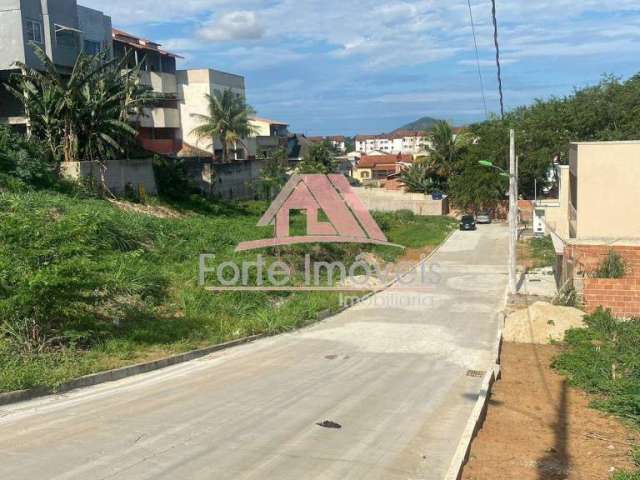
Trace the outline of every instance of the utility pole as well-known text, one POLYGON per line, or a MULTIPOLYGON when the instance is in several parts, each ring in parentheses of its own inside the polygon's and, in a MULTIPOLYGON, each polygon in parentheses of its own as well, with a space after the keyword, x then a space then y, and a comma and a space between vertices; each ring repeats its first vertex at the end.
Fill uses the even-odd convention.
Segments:
POLYGON ((517 257, 516 253, 517 245, 517 219, 518 215, 517 196, 517 164, 515 142, 515 132, 512 128, 510 131, 510 177, 509 227, 510 231, 509 242, 509 288, 511 294, 517 294, 517 271, 516 273, 517 257))

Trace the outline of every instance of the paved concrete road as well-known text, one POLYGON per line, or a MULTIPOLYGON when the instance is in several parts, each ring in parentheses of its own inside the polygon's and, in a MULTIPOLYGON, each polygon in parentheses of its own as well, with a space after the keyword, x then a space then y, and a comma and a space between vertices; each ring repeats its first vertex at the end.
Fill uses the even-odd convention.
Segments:
POLYGON ((397 288, 375 296, 375 300, 300 332, 267 339, 164 370, 55 397, 0 408, 0 479, 277 479, 443 479, 479 391, 481 379, 465 375, 468 370, 487 370, 492 364, 491 352, 498 330, 497 312, 502 305, 506 283, 505 269, 507 230, 502 225, 482 226, 478 232, 457 232, 429 262, 438 267, 442 276, 431 292, 397 288), (328 419, 342 425, 341 429, 325 429, 315 424, 328 419))

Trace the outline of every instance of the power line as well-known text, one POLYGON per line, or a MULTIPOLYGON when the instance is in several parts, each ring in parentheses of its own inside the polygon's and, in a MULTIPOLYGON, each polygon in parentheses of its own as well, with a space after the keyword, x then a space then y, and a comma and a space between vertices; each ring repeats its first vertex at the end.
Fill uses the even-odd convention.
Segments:
POLYGON ((491 0, 492 2, 492 17, 494 28, 494 42, 496 50, 496 56, 497 72, 500 104, 501 118, 504 119, 504 102, 501 71, 500 56, 499 44, 498 39, 498 28, 496 14, 496 5, 495 0, 491 0))
POLYGON ((489 118, 485 91, 484 82, 481 69, 479 52, 476 33, 471 4, 471 0, 467 0, 469 9, 471 26, 473 35, 476 57, 478 74, 479 78, 482 96, 483 103, 485 114, 485 118, 489 118))

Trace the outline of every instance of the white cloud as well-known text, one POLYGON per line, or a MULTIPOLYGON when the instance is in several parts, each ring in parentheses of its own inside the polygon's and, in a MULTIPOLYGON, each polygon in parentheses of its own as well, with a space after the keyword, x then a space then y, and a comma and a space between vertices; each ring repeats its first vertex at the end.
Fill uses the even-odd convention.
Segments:
POLYGON ((204 40, 215 42, 221 42, 239 40, 253 40, 258 39, 264 36, 266 29, 263 24, 259 21, 255 12, 251 11, 232 11, 221 15, 204 24, 201 28, 197 30, 196 35, 204 40))

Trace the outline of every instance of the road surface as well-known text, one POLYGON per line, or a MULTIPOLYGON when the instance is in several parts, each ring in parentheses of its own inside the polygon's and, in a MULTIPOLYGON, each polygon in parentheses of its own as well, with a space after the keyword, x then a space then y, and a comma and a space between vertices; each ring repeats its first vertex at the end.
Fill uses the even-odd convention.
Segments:
POLYGON ((498 311, 503 304, 506 281, 507 229, 501 225, 481 226, 478 232, 456 232, 429 262, 441 276, 428 292, 415 284, 388 290, 369 301, 312 327, 294 333, 266 339, 163 370, 73 392, 0 408, 0 479, 120 479, 261 479, 367 479, 443 479, 480 390, 481 378, 467 375, 469 370, 484 371, 493 366, 492 350, 498 330, 498 311), (326 419, 343 426, 339 429, 317 426, 326 419))

